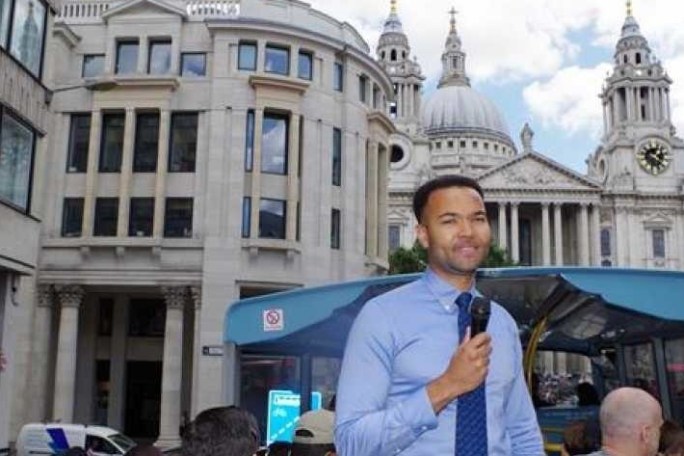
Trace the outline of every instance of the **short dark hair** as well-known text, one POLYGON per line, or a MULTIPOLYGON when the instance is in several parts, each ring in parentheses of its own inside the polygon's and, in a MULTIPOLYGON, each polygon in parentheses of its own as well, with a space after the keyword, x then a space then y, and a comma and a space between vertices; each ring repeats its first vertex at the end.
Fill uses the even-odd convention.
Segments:
POLYGON ((162 456, 161 450, 151 445, 140 444, 128 450, 125 454, 125 456, 162 456))
POLYGON ((212 408, 202 411, 188 426, 187 430, 182 437, 182 456, 250 456, 255 453, 258 448, 259 436, 259 430, 255 417, 249 412, 234 406, 226 406, 212 408))
POLYGON ((324 456, 328 452, 335 452, 336 450, 334 444, 313 444, 293 443, 291 448, 290 455, 293 456, 324 456))
POLYGON ((430 196, 434 191, 445 188, 456 187, 464 187, 474 189, 484 200, 484 194, 482 189, 478 182, 471 178, 465 176, 452 174, 449 174, 437 177, 421 185, 414 194, 413 201, 413 209, 416 219, 420 223, 422 219, 422 214, 430 196))

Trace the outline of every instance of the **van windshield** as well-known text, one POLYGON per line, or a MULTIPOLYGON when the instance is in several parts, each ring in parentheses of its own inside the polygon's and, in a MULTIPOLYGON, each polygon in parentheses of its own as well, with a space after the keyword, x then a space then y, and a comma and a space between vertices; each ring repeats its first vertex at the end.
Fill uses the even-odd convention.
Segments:
POLYGON ((137 445, 132 439, 123 434, 114 434, 107 437, 124 451, 122 452, 125 453, 130 449, 137 445))

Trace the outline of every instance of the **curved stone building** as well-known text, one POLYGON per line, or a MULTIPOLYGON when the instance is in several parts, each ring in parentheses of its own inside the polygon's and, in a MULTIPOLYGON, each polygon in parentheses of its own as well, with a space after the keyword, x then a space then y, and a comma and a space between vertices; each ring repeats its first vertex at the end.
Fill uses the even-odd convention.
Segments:
MULTIPOLYGON (((33 344, 26 347, 36 384, 16 411, 16 423, 49 419, 106 424, 137 437, 151 438, 163 445, 178 442, 179 425, 198 411, 224 402, 231 393, 223 390, 221 357, 212 356, 222 347, 223 318, 230 303, 237 299, 290 288, 383 273, 387 267, 387 166, 394 127, 385 112, 393 96, 391 82, 354 28, 296 1, 246 0, 63 0, 47 50, 55 68, 51 79, 53 120, 47 167, 41 178, 48 203, 43 224, 38 306, 33 317, 33 344)), ((277 359, 255 362, 253 368, 285 369, 277 359)))

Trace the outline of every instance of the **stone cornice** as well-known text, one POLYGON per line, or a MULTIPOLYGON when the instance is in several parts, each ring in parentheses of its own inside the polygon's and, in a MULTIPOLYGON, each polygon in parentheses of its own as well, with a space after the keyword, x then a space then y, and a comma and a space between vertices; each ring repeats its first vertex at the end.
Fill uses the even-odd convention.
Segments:
POLYGON ((309 88, 310 83, 305 81, 288 77, 259 74, 249 76, 249 82, 252 87, 257 88, 264 87, 288 90, 302 94, 309 88))
POLYGON ((368 113, 367 118, 370 123, 377 123, 383 127, 388 134, 393 134, 397 132, 396 128, 394 124, 385 113, 379 110, 374 110, 368 113))

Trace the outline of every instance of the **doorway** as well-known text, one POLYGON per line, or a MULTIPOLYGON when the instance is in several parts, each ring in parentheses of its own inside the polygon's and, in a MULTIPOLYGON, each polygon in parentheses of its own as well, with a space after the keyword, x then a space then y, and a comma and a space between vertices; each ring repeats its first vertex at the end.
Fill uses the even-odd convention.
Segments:
POLYGON ((126 404, 124 433, 131 437, 139 439, 153 439, 159 436, 159 429, 161 394, 162 361, 128 361, 126 372, 126 404))

